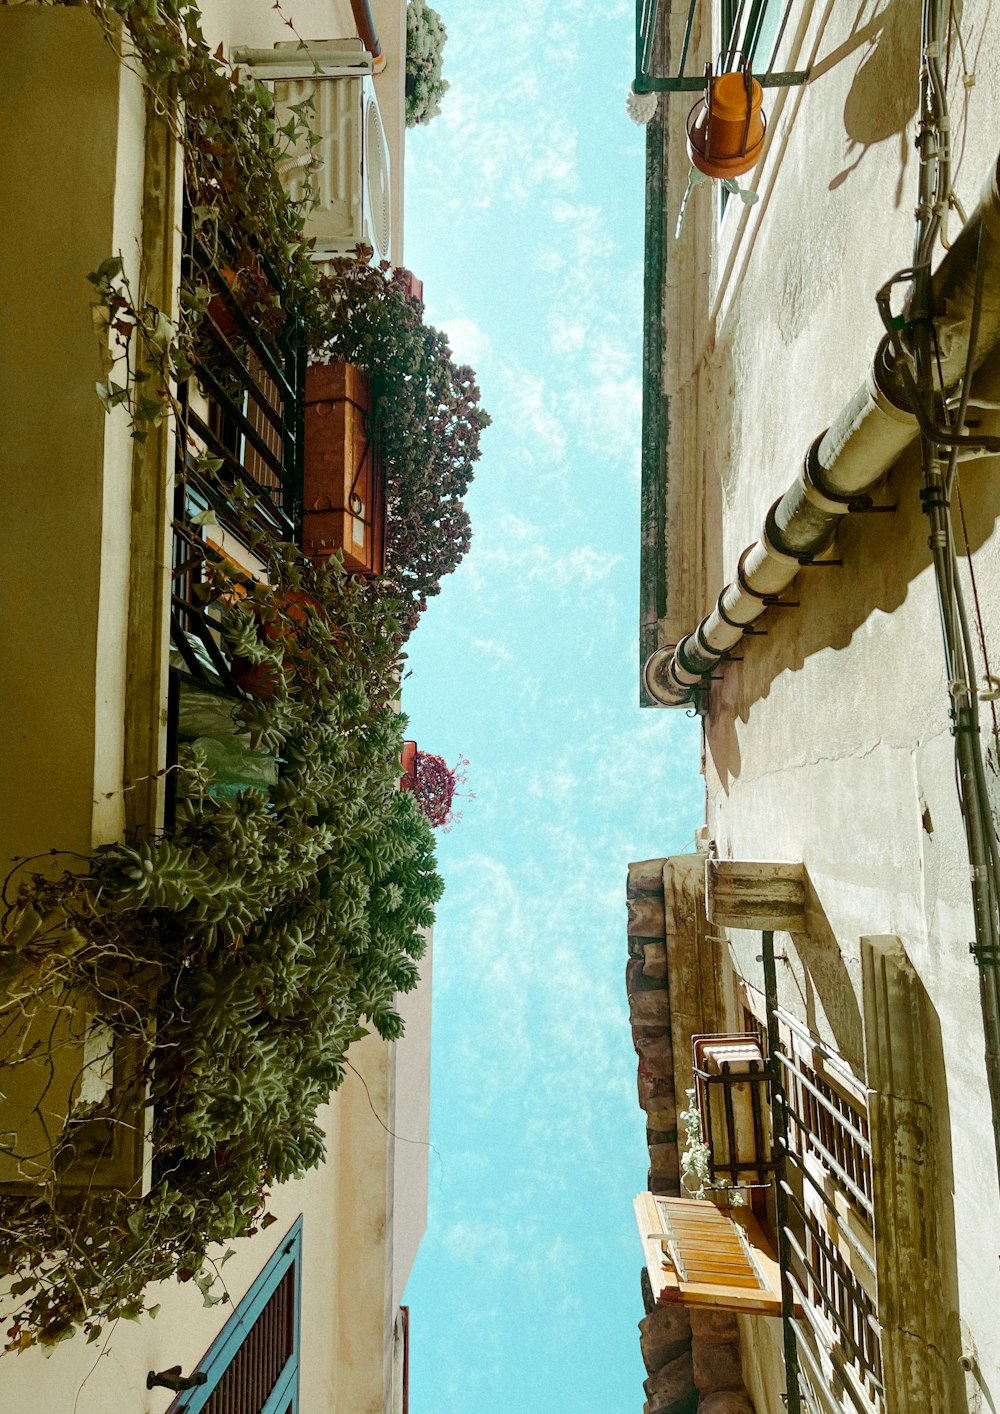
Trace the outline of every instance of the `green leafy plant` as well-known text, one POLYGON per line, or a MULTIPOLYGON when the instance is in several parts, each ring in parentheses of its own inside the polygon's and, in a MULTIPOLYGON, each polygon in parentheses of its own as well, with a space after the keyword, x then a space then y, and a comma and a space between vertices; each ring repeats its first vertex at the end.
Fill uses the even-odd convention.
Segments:
MULTIPOLYGON (((270 695, 233 704, 234 728, 274 752, 282 767, 271 787, 215 797, 204 760, 183 778, 177 823, 168 836, 102 849, 85 871, 24 878, 0 928, 0 1041, 11 1056, 24 1016, 41 1006, 72 1012, 88 996, 121 1045, 132 1042, 142 1057, 138 1084, 152 1108, 153 1188, 142 1200, 119 1193, 63 1193, 53 1177, 39 1184, 29 1199, 0 1198, 0 1267, 15 1279, 7 1317, 8 1349, 57 1342, 81 1324, 91 1335, 114 1317, 140 1314, 146 1284, 169 1276, 199 1280, 211 1296, 210 1244, 251 1232, 263 1222, 268 1189, 322 1161, 324 1143, 315 1115, 344 1078, 344 1052, 368 1025, 390 1040, 402 1033, 394 997, 414 986, 441 882, 434 869, 432 830, 410 794, 396 789, 405 718, 393 711, 400 639, 384 603, 371 601, 336 561, 316 568, 289 546, 261 538, 254 549, 265 558, 270 585, 249 585, 221 558, 207 567, 206 597, 228 646, 271 669, 270 695)), ((57 1138, 47 1166, 54 1175, 75 1143, 72 1123, 57 1138)))
MULTIPOLYGON (((245 280, 240 300, 262 328, 293 306, 311 318, 324 347, 357 344, 375 381, 399 528, 392 571, 376 591, 346 576, 339 561, 313 566, 293 547, 256 534, 251 511, 219 480, 265 573, 255 585, 219 556, 206 561, 200 592, 230 654, 259 670, 267 687, 233 703, 233 728, 278 767, 249 790, 219 790, 208 751, 191 746, 180 765, 176 824, 163 836, 111 845, 59 874, 19 873, 0 914, 0 1048, 9 1067, 29 1066, 81 1012, 97 1016, 119 1052, 137 1057, 132 1077, 102 1103, 101 1124, 134 1126, 136 1107, 151 1112, 152 1185, 145 1196, 61 1184, 91 1110, 80 1069, 65 1126, 54 1134, 23 1195, 0 1196, 0 1275, 10 1278, 3 1307, 8 1350, 53 1346, 81 1327, 95 1341, 111 1320, 139 1318, 148 1283, 172 1277, 198 1284, 208 1305, 217 1301, 215 1245, 267 1225, 270 1186, 320 1163, 324 1148, 316 1111, 343 1080, 345 1050, 368 1026, 390 1040, 401 1032, 394 997, 415 985, 424 936, 442 887, 434 866, 432 830, 410 794, 397 789, 404 720, 394 712, 403 636, 469 541, 462 499, 486 419, 471 370, 459 368, 398 277, 347 261, 352 274, 318 288, 302 230, 310 193, 297 205, 283 190, 274 159, 311 143, 298 113, 279 129, 265 85, 246 83, 206 41, 193 0, 85 0, 124 62, 135 68, 182 147, 192 223, 217 269, 251 273, 265 251, 275 278, 245 280), (30 1021, 46 1017, 48 1042, 31 1039, 30 1021)), ((107 408, 124 407, 139 439, 172 410, 172 387, 186 376, 212 290, 192 269, 183 276, 180 319, 172 325, 126 281, 122 260, 112 255, 92 275, 96 323, 106 344, 100 397, 107 408)), ((221 463, 203 454, 198 469, 205 481, 221 474, 221 463)))
POLYGON ((741 1206, 745 1200, 740 1188, 710 1179, 710 1150, 703 1137, 701 1113, 694 1088, 686 1091, 687 1106, 678 1116, 684 1141, 680 1158, 680 1176, 682 1189, 692 1198, 715 1201, 726 1206, 741 1206))
POLYGON ((441 579, 455 569, 471 543, 471 524, 463 502, 480 454, 480 437, 491 420, 480 404, 480 392, 472 368, 454 362, 445 335, 424 322, 422 302, 412 294, 410 272, 369 265, 369 251, 362 247, 355 258, 336 261, 307 308, 307 331, 314 363, 340 358, 361 366, 372 381, 375 421, 386 473, 386 569, 371 592, 406 604, 404 627, 409 632, 431 596, 439 592, 441 579))
POLYGON ((759 202, 759 194, 751 188, 741 187, 734 178, 725 178, 715 179, 692 164, 689 169, 688 179, 679 210, 675 231, 675 239, 679 238, 692 192, 696 187, 713 180, 718 180, 722 188, 731 195, 736 196, 746 206, 751 206, 759 202))
POLYGON ((137 298, 125 273, 121 256, 107 258, 98 269, 86 276, 96 292, 91 308, 95 328, 102 337, 101 348, 103 378, 95 385, 98 396, 107 413, 118 405, 125 405, 133 438, 141 442, 173 409, 173 388, 190 375, 191 368, 174 324, 154 305, 137 298))
POLYGON ((447 31, 438 13, 422 0, 408 0, 406 15, 407 38, 405 92, 406 96, 406 125, 410 127, 428 122, 440 112, 441 99, 450 86, 442 75, 443 50, 447 37, 447 31))

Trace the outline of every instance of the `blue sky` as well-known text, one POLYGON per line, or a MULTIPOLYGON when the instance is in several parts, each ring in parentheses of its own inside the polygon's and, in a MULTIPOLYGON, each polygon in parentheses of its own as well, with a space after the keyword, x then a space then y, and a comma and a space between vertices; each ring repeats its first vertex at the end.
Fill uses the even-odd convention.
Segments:
POLYGON ((634 20, 633 4, 543 0, 524 7, 441 0, 450 90, 434 123, 408 135, 406 260, 424 281, 429 320, 449 331, 457 356, 474 364, 493 423, 469 500, 475 534, 470 555, 432 603, 412 643, 403 703, 422 748, 471 761, 463 820, 438 843, 447 889, 436 927, 429 1225, 411 1282, 411 1414, 620 1414, 641 1408, 639 1251, 630 1200, 645 1185, 646 1157, 624 993, 627 862, 688 849, 703 814, 696 728, 683 714, 638 710, 637 667, 643 135, 625 116, 634 20))

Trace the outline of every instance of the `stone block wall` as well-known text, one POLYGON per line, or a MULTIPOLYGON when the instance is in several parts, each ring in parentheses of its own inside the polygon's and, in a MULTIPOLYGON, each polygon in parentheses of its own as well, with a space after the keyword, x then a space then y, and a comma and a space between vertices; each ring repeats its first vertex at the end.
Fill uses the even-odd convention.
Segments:
MULTIPOLYGON (((645 1112, 649 1164, 647 1187, 652 1194, 682 1197, 681 1188, 671 1018, 664 874, 672 869, 669 858, 629 864, 627 890, 628 924, 628 955, 626 981, 632 1037, 638 1059, 637 1080, 639 1106, 645 1112)), ((641 1285, 646 1313, 639 1324, 641 1350, 646 1371, 644 1414, 754 1414, 754 1406, 743 1384, 736 1317, 726 1311, 689 1309, 681 1305, 655 1306, 644 1267, 641 1285)))

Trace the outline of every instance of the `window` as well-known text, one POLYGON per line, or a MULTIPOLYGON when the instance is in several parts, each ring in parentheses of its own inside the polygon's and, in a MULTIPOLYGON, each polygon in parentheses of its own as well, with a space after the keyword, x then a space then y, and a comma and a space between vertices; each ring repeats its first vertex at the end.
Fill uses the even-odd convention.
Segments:
POLYGON ((836 1380, 857 1410, 881 1409, 882 1375, 875 1278, 871 1154, 866 1096, 843 1060, 791 1016, 779 1009, 778 1016, 782 1045, 778 1058, 783 1071, 789 1125, 786 1140, 790 1215, 791 1279, 811 1336, 830 1362, 836 1380))
POLYGON ((208 1376, 206 1384, 180 1395, 170 1406, 167 1414, 299 1414, 299 1351, 302 1221, 299 1217, 197 1368, 208 1376))
POLYGON ((777 46, 783 36, 787 21, 787 14, 791 7, 789 0, 721 0, 721 41, 722 71, 731 69, 739 53, 748 58, 755 73, 771 69, 777 46))

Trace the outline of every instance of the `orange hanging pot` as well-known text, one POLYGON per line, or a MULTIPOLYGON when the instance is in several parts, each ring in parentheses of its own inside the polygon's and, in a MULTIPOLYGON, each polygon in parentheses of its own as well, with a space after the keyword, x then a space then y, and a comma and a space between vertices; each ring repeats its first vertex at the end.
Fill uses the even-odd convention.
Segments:
POLYGON ((690 111, 686 124, 688 153, 693 166, 712 178, 734 178, 750 170, 757 162, 763 149, 767 122, 761 109, 763 93, 761 85, 752 75, 748 63, 740 70, 714 76, 710 63, 706 68, 706 86, 704 94, 690 111))

